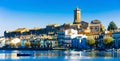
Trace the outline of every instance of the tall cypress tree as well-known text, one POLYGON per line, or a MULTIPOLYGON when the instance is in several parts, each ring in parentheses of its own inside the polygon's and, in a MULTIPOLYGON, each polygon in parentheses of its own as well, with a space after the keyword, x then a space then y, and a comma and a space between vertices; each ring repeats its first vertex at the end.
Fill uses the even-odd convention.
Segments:
POLYGON ((108 26, 107 30, 109 31, 118 29, 118 28, 114 22, 112 21, 111 21, 108 26))

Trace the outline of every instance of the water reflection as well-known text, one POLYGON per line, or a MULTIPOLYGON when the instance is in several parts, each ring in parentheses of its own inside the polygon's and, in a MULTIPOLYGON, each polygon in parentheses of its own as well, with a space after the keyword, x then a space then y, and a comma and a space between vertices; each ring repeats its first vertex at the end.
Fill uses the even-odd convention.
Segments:
POLYGON ((5 54, 3 53, 0 54, 0 59, 5 59, 5 54))
POLYGON ((65 59, 69 61, 74 60, 75 61, 79 61, 79 59, 84 59, 99 58, 106 58, 104 59, 109 58, 120 58, 120 53, 118 52, 104 52, 106 51, 100 52, 87 52, 73 51, 59 51, 57 50, 53 51, 55 50, 50 51, 52 50, 48 51, 16 51, 18 50, 14 51, 5 51, 1 50, 0 53, 0 59, 14 59, 12 60, 17 59, 30 59, 28 58, 37 59, 35 58, 40 59, 47 59, 45 58, 49 59, 53 58, 51 59, 55 58, 53 59, 61 58, 65 59), (18 54, 21 54, 21 56, 18 56, 18 54), (25 56, 24 54, 29 54, 25 56), (23 57, 22 55, 23 53, 23 57))

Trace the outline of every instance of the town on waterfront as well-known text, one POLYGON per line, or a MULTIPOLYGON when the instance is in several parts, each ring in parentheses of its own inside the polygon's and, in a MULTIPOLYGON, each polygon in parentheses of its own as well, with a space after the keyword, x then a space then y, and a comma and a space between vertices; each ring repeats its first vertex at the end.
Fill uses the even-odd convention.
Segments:
POLYGON ((119 0, 0 0, 0 61, 120 61, 120 23, 120 7, 119 0))
POLYGON ((112 20, 109 24, 108 29, 105 29, 104 25, 102 24, 100 20, 97 19, 93 20, 89 23, 81 20, 81 9, 77 7, 77 8, 74 9, 74 19, 73 23, 64 23, 63 25, 55 24, 50 24, 46 25, 46 28, 34 28, 30 29, 26 28, 20 28, 11 31, 7 30, 4 32, 4 36, 0 38, 0 49, 6 49, 4 50, 10 49, 12 50, 17 49, 26 50, 30 49, 30 50, 34 49, 39 50, 50 50, 48 49, 57 50, 66 50, 89 51, 99 51, 104 50, 102 51, 107 51, 111 50, 111 52, 114 48, 114 51, 119 51, 120 45, 120 27, 119 29, 113 21, 112 20))

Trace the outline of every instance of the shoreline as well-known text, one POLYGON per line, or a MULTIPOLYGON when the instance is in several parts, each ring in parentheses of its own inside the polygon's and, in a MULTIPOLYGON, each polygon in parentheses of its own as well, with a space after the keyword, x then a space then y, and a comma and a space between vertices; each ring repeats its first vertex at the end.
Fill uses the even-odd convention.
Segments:
POLYGON ((41 51, 54 50, 67 51, 76 51, 89 52, 96 52, 100 51, 111 52, 120 52, 120 49, 116 49, 114 50, 110 49, 106 50, 73 50, 65 48, 0 48, 0 50, 28 50, 28 51, 32 50, 37 51, 41 51))

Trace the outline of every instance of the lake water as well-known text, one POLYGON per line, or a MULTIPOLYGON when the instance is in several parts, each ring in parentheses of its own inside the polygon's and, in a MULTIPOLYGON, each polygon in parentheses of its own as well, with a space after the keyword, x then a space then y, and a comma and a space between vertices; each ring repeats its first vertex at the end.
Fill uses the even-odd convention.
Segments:
POLYGON ((55 50, 45 51, 26 51, 28 50, 24 51, 26 50, 22 51, 23 50, 19 51, 15 50, 14 51, 8 50, 0 50, 0 61, 120 61, 120 53, 118 52, 101 52, 103 51, 99 52, 87 52, 73 51, 60 51, 56 50, 55 52, 55 50), (19 56, 16 54, 28 54, 31 56, 19 56))

